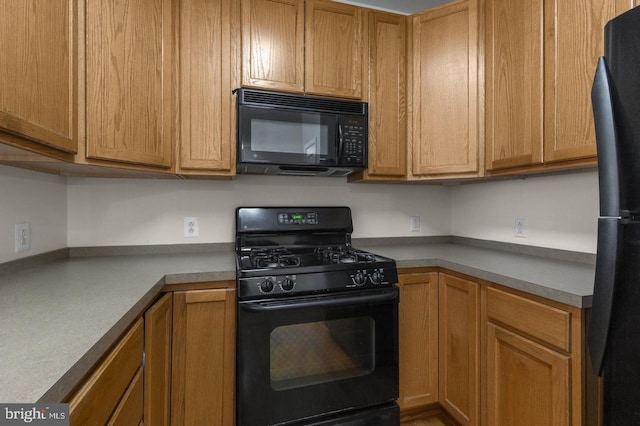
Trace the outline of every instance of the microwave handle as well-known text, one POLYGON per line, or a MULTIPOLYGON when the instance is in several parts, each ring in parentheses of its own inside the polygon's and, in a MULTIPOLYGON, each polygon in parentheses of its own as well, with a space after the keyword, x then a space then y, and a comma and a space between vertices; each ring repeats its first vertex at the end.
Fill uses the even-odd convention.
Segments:
POLYGON ((342 124, 338 118, 338 124, 337 122, 338 130, 337 139, 338 137, 337 144, 337 156, 336 160, 338 164, 342 164, 341 163, 343 156, 344 141, 343 128, 342 124))

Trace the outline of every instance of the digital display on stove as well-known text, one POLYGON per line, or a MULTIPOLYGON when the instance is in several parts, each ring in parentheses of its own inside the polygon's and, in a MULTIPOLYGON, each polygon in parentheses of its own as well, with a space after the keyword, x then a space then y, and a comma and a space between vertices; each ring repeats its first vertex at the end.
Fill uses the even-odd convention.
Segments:
POLYGON ((318 221, 317 212, 282 212, 278 214, 278 225, 317 225, 318 221))

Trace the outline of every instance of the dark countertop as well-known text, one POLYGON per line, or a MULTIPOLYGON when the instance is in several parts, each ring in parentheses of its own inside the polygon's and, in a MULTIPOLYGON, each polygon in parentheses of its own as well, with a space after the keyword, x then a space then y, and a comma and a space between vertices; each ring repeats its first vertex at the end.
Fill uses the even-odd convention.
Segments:
MULTIPOLYGON (((63 398, 130 324, 166 286, 172 284, 235 280, 235 258, 232 244, 220 244, 212 250, 185 252, 177 246, 168 253, 133 254, 136 250, 111 248, 99 249, 67 249, 71 256, 36 264, 13 265, 0 271, 0 381, 0 402, 55 402, 63 398)), ((590 307, 593 284, 594 267, 589 254, 578 254, 542 249, 534 255, 526 250, 505 251, 500 243, 473 246, 451 237, 436 237, 432 239, 414 238, 354 240, 354 246, 396 259, 399 268, 420 267, 441 267, 581 308, 590 307)))

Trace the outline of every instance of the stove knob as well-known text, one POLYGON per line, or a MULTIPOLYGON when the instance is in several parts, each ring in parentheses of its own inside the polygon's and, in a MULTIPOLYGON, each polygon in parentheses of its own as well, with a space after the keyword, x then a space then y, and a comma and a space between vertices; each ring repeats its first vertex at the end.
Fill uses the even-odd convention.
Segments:
POLYGON ((282 282, 281 286, 283 290, 288 291, 292 290, 295 284, 293 280, 289 278, 285 278, 282 282))
POLYGON ((268 293, 272 291, 274 287, 274 282, 269 279, 267 279, 260 283, 260 288, 263 292, 268 293))
POLYGON ((371 280, 374 284, 378 284, 382 283, 383 279, 383 277, 382 273, 376 271, 371 274, 371 280))
POLYGON ((366 282, 366 275, 360 272, 356 272, 353 277, 353 280, 356 285, 360 286, 365 284, 366 282))

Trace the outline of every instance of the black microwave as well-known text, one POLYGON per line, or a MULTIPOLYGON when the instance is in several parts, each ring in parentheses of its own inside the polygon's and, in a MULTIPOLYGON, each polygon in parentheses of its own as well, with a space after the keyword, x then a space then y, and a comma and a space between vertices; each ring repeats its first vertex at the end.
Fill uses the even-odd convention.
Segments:
POLYGON ((237 173, 248 174, 334 176, 345 176, 367 168, 368 152, 368 104, 363 102, 245 89, 236 89, 237 99, 237 173))

